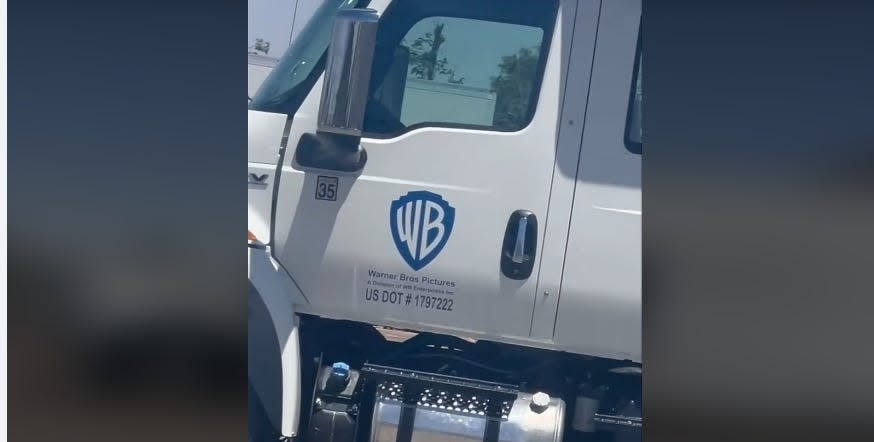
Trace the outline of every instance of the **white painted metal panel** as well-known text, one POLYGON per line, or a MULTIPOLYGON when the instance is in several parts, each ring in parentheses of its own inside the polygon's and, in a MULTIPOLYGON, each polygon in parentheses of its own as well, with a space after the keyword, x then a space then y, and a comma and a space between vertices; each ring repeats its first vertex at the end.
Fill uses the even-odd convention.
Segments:
POLYGON ((597 42, 575 195, 555 333, 555 345, 568 351, 618 359, 641 360, 641 280, 641 156, 629 152, 624 146, 624 138, 641 10, 641 0, 605 1, 601 9, 597 42))
POLYGON ((567 52, 563 55, 568 65, 563 87, 564 95, 562 115, 558 123, 560 131, 555 169, 552 178, 552 190, 548 216, 546 220, 537 293, 531 327, 531 338, 551 342, 553 337, 556 314, 562 295, 560 291, 568 234, 568 228, 578 163, 586 109, 586 101, 579 98, 588 96, 593 54, 595 47, 600 0, 580 0, 575 14, 568 25, 574 29, 572 45, 567 45, 567 52))
POLYGON ((288 117, 284 115, 248 110, 248 191, 247 206, 248 228, 261 242, 266 243, 270 241, 270 222, 276 165, 278 160, 282 136, 288 117))
MULTIPOLYGON (((527 128, 514 133, 432 127, 417 129, 392 139, 362 139, 362 146, 368 151, 368 161, 360 175, 300 170, 291 163, 292 152, 303 132, 313 132, 321 83, 317 83, 294 118, 289 139, 289 153, 283 166, 276 217, 275 255, 309 300, 308 304, 295 306, 301 312, 353 320, 510 341, 529 339, 538 269, 527 280, 515 281, 502 276, 499 265, 503 239, 509 215, 517 209, 531 210, 541 218, 546 216, 555 159, 562 64, 562 15, 568 8, 573 14, 574 0, 561 6, 534 119, 527 128), (401 257, 390 232, 389 204, 408 192, 423 190, 439 194, 455 208, 455 222, 451 236, 437 258, 420 271, 413 271, 401 257), (373 302, 365 298, 366 289, 378 279, 369 275, 371 271, 453 282, 452 302, 452 311, 417 307, 402 297, 399 302, 373 302), (337 202, 314 199, 318 175, 337 176, 339 184, 337 202)), ((543 228, 538 233, 538 244, 542 244, 543 228)), ((439 284, 420 284, 437 289, 439 284)))

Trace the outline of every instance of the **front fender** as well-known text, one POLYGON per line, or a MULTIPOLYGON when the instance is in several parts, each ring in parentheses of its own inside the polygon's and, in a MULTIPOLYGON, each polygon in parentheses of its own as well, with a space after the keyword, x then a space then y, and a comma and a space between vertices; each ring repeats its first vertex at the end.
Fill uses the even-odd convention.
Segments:
POLYGON ((281 276, 283 271, 271 257, 268 249, 257 249, 248 247, 249 304, 249 379, 265 407, 268 418, 283 436, 295 437, 298 433, 300 406, 300 347, 298 331, 298 318, 294 312, 292 299, 288 294, 281 276))

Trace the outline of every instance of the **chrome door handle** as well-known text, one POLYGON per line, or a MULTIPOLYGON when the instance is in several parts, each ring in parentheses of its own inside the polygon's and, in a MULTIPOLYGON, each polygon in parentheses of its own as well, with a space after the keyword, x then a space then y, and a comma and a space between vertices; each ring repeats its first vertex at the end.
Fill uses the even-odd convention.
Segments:
POLYGON ((523 263, 525 256, 524 252, 525 248, 525 238, 527 229, 528 219, 527 215, 519 217, 515 245, 511 260, 511 261, 517 264, 523 263))

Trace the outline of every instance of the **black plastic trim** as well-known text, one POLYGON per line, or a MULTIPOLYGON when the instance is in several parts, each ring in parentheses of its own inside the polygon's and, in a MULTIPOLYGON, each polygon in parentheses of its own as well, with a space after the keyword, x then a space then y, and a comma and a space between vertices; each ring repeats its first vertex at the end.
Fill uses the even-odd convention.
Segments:
POLYGON ((495 419, 487 419, 486 421, 484 434, 483 438, 483 442, 499 442, 500 438, 500 428, 502 421, 495 419))
MULTIPOLYGON (((635 53, 634 62, 633 73, 630 91, 624 136, 624 143, 627 150, 633 154, 642 155, 642 142, 635 142, 630 139, 629 134, 631 127, 632 112, 634 103, 636 85, 640 71, 640 59, 642 51, 642 23, 639 27, 637 46, 635 53)), ((642 125, 642 115, 641 117, 641 127, 642 125)))
POLYGON ((531 275, 536 258, 538 229, 537 217, 534 213, 528 210, 516 210, 511 215, 508 220, 501 252, 500 267, 503 275, 509 279, 520 280, 526 279, 531 275), (520 222, 523 217, 527 220, 525 235, 524 240, 525 250, 523 250, 523 263, 517 263, 512 261, 512 256, 515 249, 520 222))
POLYGON ((315 134, 306 133, 301 136, 294 154, 294 162, 303 168, 341 172, 357 172, 362 170, 367 161, 366 150, 360 146, 360 138, 351 136, 319 132, 315 134))
POLYGON ((414 430, 416 410, 415 407, 407 405, 402 405, 401 407, 398 426, 396 436, 396 442, 411 442, 414 430))

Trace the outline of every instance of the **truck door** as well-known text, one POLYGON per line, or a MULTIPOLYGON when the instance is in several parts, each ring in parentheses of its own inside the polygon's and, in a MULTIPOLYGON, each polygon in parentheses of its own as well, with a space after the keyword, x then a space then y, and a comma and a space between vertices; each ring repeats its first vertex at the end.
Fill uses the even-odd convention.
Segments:
POLYGON ((322 81, 314 81, 290 125, 275 207, 273 253, 306 298, 295 301, 301 313, 484 337, 527 338, 530 333, 542 240, 555 162, 563 67, 561 46, 569 44, 570 25, 562 32, 562 13, 573 18, 576 2, 505 0, 397 0, 385 9, 378 0, 369 5, 381 12, 362 143, 367 158, 359 170, 343 171, 305 168, 295 159, 296 151, 315 131, 322 81))

